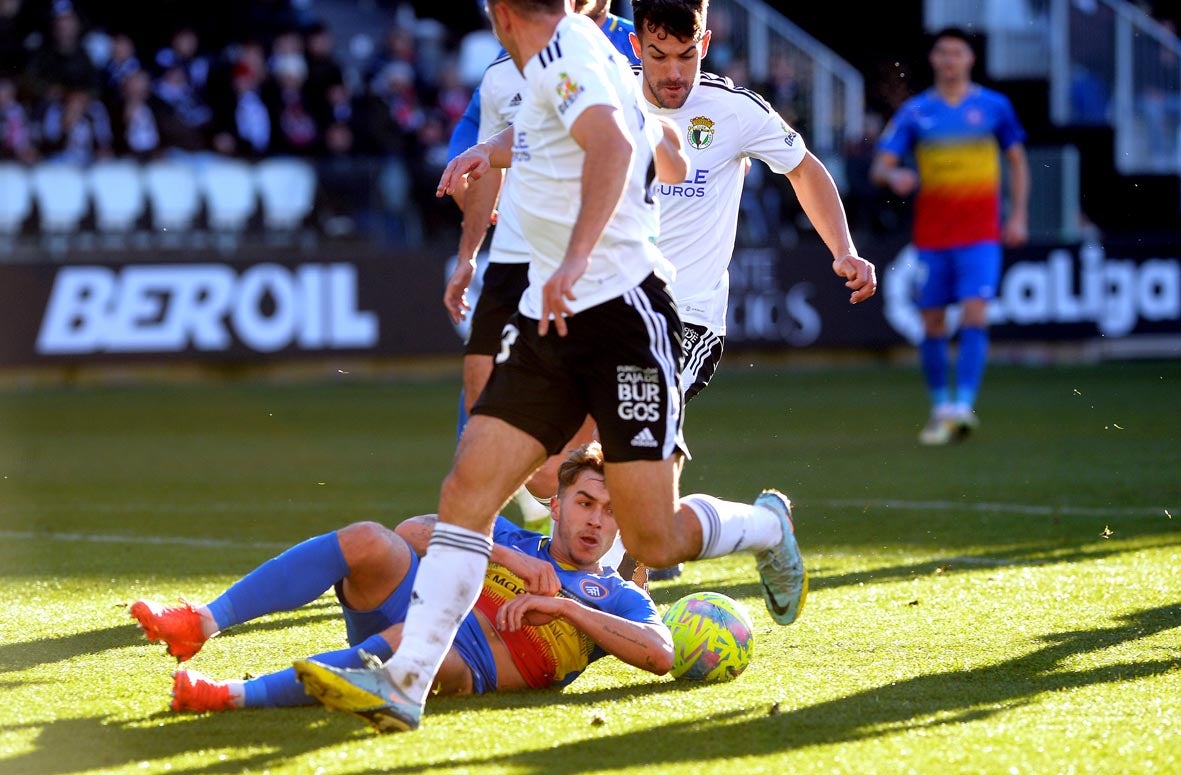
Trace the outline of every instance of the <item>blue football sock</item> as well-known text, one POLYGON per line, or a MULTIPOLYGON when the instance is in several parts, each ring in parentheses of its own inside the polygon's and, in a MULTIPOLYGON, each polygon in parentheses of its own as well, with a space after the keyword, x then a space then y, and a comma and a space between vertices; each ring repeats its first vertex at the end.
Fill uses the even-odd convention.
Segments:
POLYGON ((927 386, 933 408, 949 402, 948 377, 948 340, 946 336, 924 338, 920 343, 919 351, 922 370, 927 386))
POLYGON ((337 534, 332 532, 309 539, 292 547, 278 556, 264 563, 235 583, 207 606, 221 630, 274 612, 294 609, 314 600, 348 574, 349 569, 342 552, 337 534))
POLYGON ((466 395, 462 388, 459 395, 458 411, 457 414, 457 429, 456 431, 457 441, 462 437, 463 431, 469 418, 466 408, 466 395))
POLYGON ((956 402, 972 409, 976 399, 985 369, 989 344, 988 328, 972 327, 963 327, 959 333, 959 351, 956 370, 957 374, 957 389, 956 402))
MULTIPOLYGON (((284 707, 316 704, 316 700, 306 693, 303 686, 297 679, 293 667, 245 681, 243 685, 244 693, 244 707, 284 707)), ((365 666, 359 653, 362 649, 384 661, 392 656, 392 650, 379 633, 371 636, 358 646, 320 654, 309 658, 315 661, 341 668, 359 668, 365 666)))

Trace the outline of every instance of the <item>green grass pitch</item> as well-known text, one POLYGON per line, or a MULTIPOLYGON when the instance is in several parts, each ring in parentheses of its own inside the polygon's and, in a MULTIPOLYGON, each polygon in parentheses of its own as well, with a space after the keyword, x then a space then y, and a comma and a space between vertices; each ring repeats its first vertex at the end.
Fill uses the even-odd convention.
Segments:
MULTIPOLYGON (((680 579, 653 585, 662 609, 690 590, 715 590, 743 600, 754 615, 756 643, 752 666, 732 684, 690 686, 603 659, 566 690, 431 700, 420 732, 381 737, 348 716, 311 708, 194 715, 167 712, 172 660, 134 628, 125 606, 137 597, 206 599, 286 545, 361 518, 391 522, 431 510, 453 450, 456 379, 365 381, 341 373, 316 384, 56 388, 0 391, 0 771, 6 775, 106 773, 694 773, 1178 773, 1181 765, 1181 362, 1148 362, 1048 368, 994 367, 985 378, 979 435, 959 447, 926 450, 915 442, 926 404, 915 370, 882 366, 811 368, 737 353, 728 356, 714 386, 688 407, 686 431, 692 452, 681 489, 748 501, 764 486, 791 494, 813 588, 801 620, 787 629, 774 626, 763 608, 751 558, 742 556, 692 564, 680 579)), ((330 595, 311 605, 233 629, 210 642, 189 665, 218 678, 287 667, 294 658, 344 645, 344 631, 330 595)))

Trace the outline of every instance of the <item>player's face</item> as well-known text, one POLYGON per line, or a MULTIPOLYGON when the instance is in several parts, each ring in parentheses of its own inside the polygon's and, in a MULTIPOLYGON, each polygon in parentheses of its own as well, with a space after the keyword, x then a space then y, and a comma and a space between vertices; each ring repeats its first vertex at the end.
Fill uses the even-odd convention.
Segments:
POLYGON ((701 62, 707 51, 711 33, 707 30, 699 41, 677 37, 662 30, 654 32, 644 29, 632 35, 633 48, 641 59, 645 95, 653 103, 664 109, 676 109, 683 105, 699 76, 701 62))
POLYGON ((553 550, 556 555, 563 555, 574 565, 585 568, 596 566, 599 560, 610 548, 618 531, 605 482, 602 475, 590 470, 584 470, 559 498, 555 517, 553 550))
POLYGON ((942 82, 968 79, 974 64, 974 55, 970 46, 964 41, 957 38, 945 37, 937 40, 930 54, 930 62, 937 82, 942 82))

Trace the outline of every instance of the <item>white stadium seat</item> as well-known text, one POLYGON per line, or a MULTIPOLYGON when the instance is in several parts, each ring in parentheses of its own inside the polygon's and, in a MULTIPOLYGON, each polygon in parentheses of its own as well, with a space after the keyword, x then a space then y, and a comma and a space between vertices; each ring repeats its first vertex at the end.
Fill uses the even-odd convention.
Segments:
POLYGON ((316 177, 314 169, 306 162, 295 159, 274 158, 260 161, 254 169, 256 182, 262 205, 264 224, 268 229, 289 230, 298 228, 313 208, 316 188, 316 177))
POLYGON ((151 207, 153 227, 160 230, 184 231, 191 228, 199 210, 200 199, 196 176, 193 170, 189 165, 173 161, 160 160, 147 163, 144 168, 143 179, 151 207))
POLYGON ((42 231, 59 234, 77 231, 80 221, 86 216, 89 203, 85 178, 81 169, 70 164, 49 162, 39 164, 32 169, 31 177, 34 196, 38 207, 42 231))
POLYGON ((104 232, 125 232, 133 230, 145 208, 145 201, 142 175, 138 164, 130 160, 97 161, 87 172, 89 187, 94 202, 97 230, 104 232))
POLYGON ((31 213, 33 201, 31 188, 27 172, 21 165, 14 163, 1 163, 0 168, 0 234, 10 235, 19 233, 24 223, 31 213))
POLYGON ((241 161, 218 158, 209 162, 198 170, 198 182, 204 197, 209 228, 220 231, 242 231, 257 208, 257 198, 251 166, 241 161))

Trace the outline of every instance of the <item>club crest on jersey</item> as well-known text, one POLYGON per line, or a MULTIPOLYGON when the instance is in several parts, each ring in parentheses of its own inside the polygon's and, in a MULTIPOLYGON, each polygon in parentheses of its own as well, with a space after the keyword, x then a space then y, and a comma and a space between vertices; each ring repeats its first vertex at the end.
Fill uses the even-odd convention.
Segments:
POLYGON ((715 133, 715 122, 709 118, 704 116, 691 118, 687 131, 687 142, 694 148, 700 150, 707 148, 713 141, 715 133))
POLYGON ((559 74, 560 81, 556 88, 557 93, 562 101, 558 107, 559 114, 564 114, 577 98, 579 94, 583 92, 584 88, 576 83, 567 73, 563 72, 559 74))

